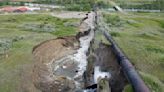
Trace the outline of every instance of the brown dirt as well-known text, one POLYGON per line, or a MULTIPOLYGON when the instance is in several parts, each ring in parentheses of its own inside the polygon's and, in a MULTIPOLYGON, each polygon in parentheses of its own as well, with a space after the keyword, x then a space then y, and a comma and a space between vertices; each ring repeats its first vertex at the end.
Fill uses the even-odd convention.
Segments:
POLYGON ((33 75, 33 81, 35 86, 43 92, 63 92, 63 90, 66 90, 67 92, 71 92, 74 87, 74 83, 70 80, 69 81, 66 77, 60 76, 54 76, 53 73, 51 66, 48 65, 53 61, 57 60, 67 55, 75 53, 75 52, 78 47, 78 43, 75 37, 60 37, 60 38, 49 40, 42 43, 34 47, 33 51, 34 59, 36 63, 34 66, 33 72, 32 77, 33 75))

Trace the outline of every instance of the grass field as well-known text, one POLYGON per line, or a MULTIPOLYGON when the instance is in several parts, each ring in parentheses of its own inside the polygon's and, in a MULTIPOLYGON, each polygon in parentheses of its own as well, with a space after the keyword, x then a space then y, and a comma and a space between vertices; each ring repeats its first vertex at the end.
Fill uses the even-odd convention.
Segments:
POLYGON ((67 23, 71 23, 78 22, 78 20, 76 19, 61 19, 50 16, 45 14, 41 15, 38 14, 34 15, 29 15, 23 14, 21 15, 0 15, 0 53, 1 51, 0 58, 0 92, 39 92, 33 87, 32 82, 32 80, 30 75, 34 62, 32 59, 32 50, 34 46, 46 40, 58 37, 59 36, 72 35, 76 34, 76 30, 77 28, 73 26, 66 26, 63 24, 67 23), (49 31, 51 27, 52 31, 49 31), (44 29, 41 31, 39 30, 44 29))
MULTIPOLYGON (((61 19, 50 16, 45 14, 39 15, 40 14, 30 15, 23 14, 21 15, 0 15, 0 92, 40 92, 33 87, 30 74, 31 74, 32 69, 34 62, 32 59, 32 48, 36 45, 43 41, 61 36, 75 35, 77 28, 71 24, 79 21, 76 19, 61 19)), ((117 13, 110 13, 105 15, 105 20, 109 26, 111 35, 112 35, 120 47, 130 59, 146 83, 150 88, 154 92, 164 92, 164 72, 163 74, 164 66, 164 18, 163 20, 164 14, 162 13, 130 13, 125 15, 117 13)), ((126 92, 131 92, 129 85, 126 92)))
POLYGON ((113 37, 120 47, 129 58, 140 74, 144 80, 145 82, 150 88, 152 92, 164 92, 164 44, 164 24, 163 13, 135 13, 125 14, 112 13, 104 15, 105 19, 105 20, 111 30, 110 32, 113 37))

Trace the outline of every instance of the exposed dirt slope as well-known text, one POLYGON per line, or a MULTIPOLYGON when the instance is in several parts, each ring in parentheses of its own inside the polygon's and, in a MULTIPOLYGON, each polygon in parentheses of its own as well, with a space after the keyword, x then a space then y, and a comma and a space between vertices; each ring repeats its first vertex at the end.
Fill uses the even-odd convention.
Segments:
POLYGON ((74 86, 73 82, 72 82, 63 76, 58 77, 53 75, 52 67, 50 66, 52 62, 53 61, 57 60, 61 58, 66 55, 74 53, 76 48, 78 47, 78 43, 75 37, 62 37, 64 38, 59 38, 51 40, 46 41, 36 46, 33 51, 34 59, 36 62, 36 63, 33 70, 33 80, 36 87, 44 92, 58 92, 64 90, 68 92, 71 92, 74 87, 74 86), (62 84, 62 89, 61 87, 62 84))
POLYGON ((97 48, 95 52, 98 58, 96 60, 96 65, 100 65, 102 70, 105 71, 107 71, 111 73, 111 80, 110 78, 109 82, 111 89, 112 92, 120 92, 125 88, 123 87, 127 84, 127 80, 123 73, 123 72, 120 65, 119 66, 117 58, 116 56, 112 50, 111 46, 103 44, 100 44, 99 48, 98 49, 97 48))
POLYGON ((128 82, 125 76, 124 75, 122 70, 119 64, 118 63, 117 57, 116 56, 112 50, 111 46, 103 43, 100 43, 98 49, 97 47, 94 51, 94 52, 95 53, 90 55, 87 69, 85 77, 86 79, 86 86, 91 85, 93 85, 93 83, 94 69, 95 66, 100 66, 101 71, 109 72, 111 74, 111 78, 109 80, 109 84, 111 88, 111 92, 122 92, 122 91, 128 82))

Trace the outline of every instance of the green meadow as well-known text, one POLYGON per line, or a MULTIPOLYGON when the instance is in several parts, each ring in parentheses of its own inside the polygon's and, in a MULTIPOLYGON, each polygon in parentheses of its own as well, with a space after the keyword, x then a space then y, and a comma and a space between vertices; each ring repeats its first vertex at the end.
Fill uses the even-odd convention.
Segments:
POLYGON ((34 62, 32 58, 32 50, 34 46, 44 41, 49 39, 53 39, 60 36, 66 36, 75 35, 76 33, 77 28, 76 26, 68 25, 69 24, 78 22, 78 19, 61 19, 54 17, 51 16, 47 14, 33 14, 29 15, 25 14, 22 14, 18 15, 0 15, 0 92, 37 92, 37 91, 33 86, 32 84, 31 73, 34 62))
MULTIPOLYGON (((164 14, 162 13, 129 13, 125 14, 113 13, 106 13, 102 16, 104 16, 104 20, 108 26, 110 30, 109 33, 113 36, 114 40, 118 43, 119 46, 124 52, 128 57, 148 86, 151 90, 153 92, 163 92, 164 90, 164 71, 163 73, 164 67, 164 14)), ((129 85, 126 92, 131 92, 129 89, 129 85)))

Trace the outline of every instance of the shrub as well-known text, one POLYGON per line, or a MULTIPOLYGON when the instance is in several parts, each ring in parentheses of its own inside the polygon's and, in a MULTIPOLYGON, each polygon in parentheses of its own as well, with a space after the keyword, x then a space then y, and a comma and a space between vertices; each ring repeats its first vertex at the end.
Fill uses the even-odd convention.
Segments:
POLYGON ((111 32, 111 34, 110 32, 111 36, 115 37, 119 37, 120 35, 120 33, 116 32, 111 32))
POLYGON ((12 41, 7 39, 1 39, 0 42, 0 54, 3 54, 10 49, 12 45, 12 41))
POLYGON ((109 8, 109 4, 103 1, 97 1, 96 3, 99 8, 109 8))
POLYGON ((66 4, 66 9, 72 11, 90 11, 91 10, 91 6, 88 4, 68 4, 67 6, 66 4))
POLYGON ((109 26, 113 26, 118 27, 122 26, 124 22, 124 20, 122 20, 119 16, 115 15, 103 15, 105 19, 105 21, 109 26))

